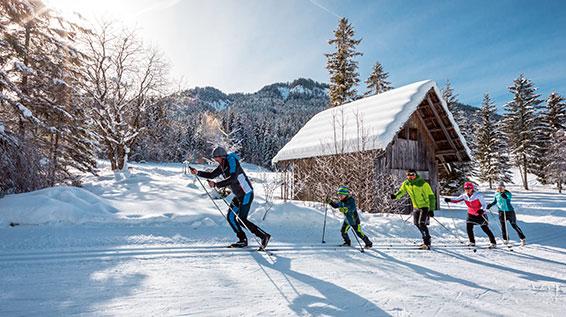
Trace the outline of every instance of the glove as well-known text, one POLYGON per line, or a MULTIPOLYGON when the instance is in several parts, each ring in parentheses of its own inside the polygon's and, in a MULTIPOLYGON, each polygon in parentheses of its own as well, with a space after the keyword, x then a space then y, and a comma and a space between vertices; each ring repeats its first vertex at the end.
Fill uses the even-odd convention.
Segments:
POLYGON ((191 167, 189 167, 191 174, 197 175, 196 174, 199 172, 197 170, 191 167))
POLYGON ((451 199, 447 197, 443 199, 445 200, 444 201, 448 203, 449 202, 451 202, 451 199))
POLYGON ((326 198, 325 201, 326 204, 328 204, 332 203, 332 200, 330 198, 326 198))
POLYGON ((216 183, 214 181, 208 180, 208 182, 209 186, 213 188, 216 187, 216 183))
POLYGON ((396 199, 396 195, 395 194, 391 194, 390 197, 392 199, 396 199))
POLYGON ((479 211, 478 209, 478 214, 481 216, 486 212, 482 209, 480 209, 479 211))
POLYGON ((503 192, 502 191, 501 196, 503 199, 507 199, 508 198, 506 194, 503 192))
POLYGON ((428 213, 429 217, 434 217, 434 211, 433 210, 429 210, 428 213))
POLYGON ((339 210, 341 213, 346 214, 348 212, 348 208, 346 207, 340 207, 339 210))

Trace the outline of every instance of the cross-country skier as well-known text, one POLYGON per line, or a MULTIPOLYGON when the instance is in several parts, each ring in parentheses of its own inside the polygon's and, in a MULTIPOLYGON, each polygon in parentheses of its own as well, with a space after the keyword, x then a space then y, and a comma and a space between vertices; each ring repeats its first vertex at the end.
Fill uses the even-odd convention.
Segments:
POLYGON ((480 225, 481 229, 488 235, 490 242, 489 248, 496 248, 496 241, 494 236, 488 225, 488 220, 485 211, 487 207, 484 197, 482 194, 474 190, 474 184, 470 182, 466 182, 464 185, 464 193, 454 199, 448 198, 443 199, 447 202, 458 203, 464 201, 468 208, 467 225, 467 232, 469 239, 469 246, 475 246, 475 242, 474 231, 473 232, 474 225, 480 225))
POLYGON ((345 216, 345 219, 341 228, 341 234, 344 241, 343 246, 351 246, 351 241, 348 234, 349 228, 352 227, 358 237, 359 237, 365 242, 365 248, 370 248, 374 245, 367 236, 362 232, 359 216, 357 211, 355 199, 350 193, 349 187, 344 186, 340 186, 337 193, 339 201, 333 201, 328 198, 327 203, 334 208, 338 208, 345 216))
POLYGON ((238 237, 239 241, 230 245, 230 247, 240 248, 245 247, 249 244, 246 235, 241 226, 243 226, 248 229, 254 234, 261 239, 261 249, 265 249, 269 241, 271 236, 253 223, 247 219, 248 214, 254 197, 253 190, 251 183, 241 167, 238 156, 234 153, 228 153, 223 147, 216 147, 212 153, 212 158, 220 165, 211 172, 199 171, 190 167, 191 173, 208 179, 209 186, 222 188, 229 185, 232 192, 235 196, 231 202, 227 217, 227 221, 238 237), (224 180, 217 182, 210 180, 216 177, 223 174, 224 180))
POLYGON ((521 246, 524 246, 526 243, 526 238, 524 234, 517 224, 516 219, 516 215, 513 207, 511 203, 512 194, 506 189, 504 183, 500 183, 497 188, 493 200, 487 207, 489 210, 492 206, 497 205, 499 212, 499 220, 501 224, 502 234, 503 240, 506 245, 508 243, 508 239, 507 220, 513 228, 517 233, 519 237, 521 242, 521 246))
POLYGON ((391 195, 391 199, 399 199, 406 194, 408 194, 412 202, 413 208, 413 222, 421 233, 423 239, 423 243, 419 248, 426 250, 430 250, 431 242, 431 237, 429 233, 428 226, 430 222, 430 217, 434 216, 433 212, 436 208, 436 198, 429 184, 425 180, 420 177, 414 169, 408 169, 406 173, 407 178, 400 187, 397 193, 391 195))

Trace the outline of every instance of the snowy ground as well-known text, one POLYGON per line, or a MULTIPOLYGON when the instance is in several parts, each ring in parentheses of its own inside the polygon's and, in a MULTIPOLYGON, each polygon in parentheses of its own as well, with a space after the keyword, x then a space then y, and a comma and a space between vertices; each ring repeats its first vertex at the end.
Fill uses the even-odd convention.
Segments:
MULTIPOLYGON (((273 257, 249 250, 228 249, 221 247, 235 240, 229 227, 193 178, 181 174, 181 165, 171 164, 135 164, 130 179, 118 181, 109 173, 98 178, 90 177, 82 189, 60 188, 20 195, 12 195, 0 199, 0 316, 53 316, 76 315, 165 316, 196 315, 213 316, 453 316, 457 314, 465 316, 566 316, 566 196, 540 187, 528 192, 512 188, 519 221, 531 244, 523 248, 489 250, 481 248, 475 253, 460 244, 454 236, 434 221, 431 225, 434 249, 430 251, 415 250, 415 242, 419 242, 417 230, 398 215, 363 215, 363 227, 375 243, 375 249, 363 254, 353 248, 334 248, 339 241, 340 215, 329 212, 326 244, 321 244, 321 236, 323 208, 301 202, 285 203, 277 202, 262 221, 266 208, 262 183, 266 176, 257 169, 251 172, 257 193, 252 219, 272 234, 273 257), (19 222, 20 226, 8 227, 9 222, 19 222)), ((437 219, 464 239, 465 208, 451 204, 436 212, 437 219)), ((475 234, 480 245, 488 245, 484 235, 478 227, 475 234)), ((492 230, 500 236, 500 228, 492 221, 492 230)), ((223 201, 216 200, 224 211, 223 201)))

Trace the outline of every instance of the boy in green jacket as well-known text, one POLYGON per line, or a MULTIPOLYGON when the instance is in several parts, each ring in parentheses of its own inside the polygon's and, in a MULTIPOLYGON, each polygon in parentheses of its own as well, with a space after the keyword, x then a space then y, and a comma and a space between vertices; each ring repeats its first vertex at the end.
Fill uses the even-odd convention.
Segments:
POLYGON ((423 239, 423 243, 419 248, 426 250, 430 250, 431 242, 431 237, 429 233, 428 226, 430 222, 430 217, 433 216, 433 212, 436 208, 436 198, 429 184, 417 174, 414 169, 408 169, 406 174, 407 178, 400 187, 397 193, 391 195, 391 199, 400 199, 406 194, 408 194, 412 202, 413 208, 413 221, 421 233, 423 239))
POLYGON ((348 235, 348 231, 351 226, 356 235, 360 237, 364 241, 366 250, 374 246, 366 234, 365 235, 361 228, 360 219, 358 214, 354 197, 350 193, 349 187, 344 186, 340 186, 340 188, 336 191, 340 201, 333 201, 328 198, 327 203, 334 208, 338 208, 340 212, 345 215, 345 219, 341 228, 341 234, 344 241, 343 246, 351 246, 351 241, 348 235))

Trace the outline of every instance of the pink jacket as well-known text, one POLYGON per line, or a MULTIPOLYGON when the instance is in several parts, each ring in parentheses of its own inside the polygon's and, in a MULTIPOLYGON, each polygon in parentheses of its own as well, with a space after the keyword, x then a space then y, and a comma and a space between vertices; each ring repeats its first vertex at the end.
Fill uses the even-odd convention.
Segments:
POLYGON ((462 194, 454 199, 449 200, 453 203, 457 203, 463 201, 464 201, 468 208, 468 212, 470 215, 479 216, 478 211, 482 209, 487 211, 487 205, 484 198, 482 194, 474 191, 470 197, 465 193, 462 194))

